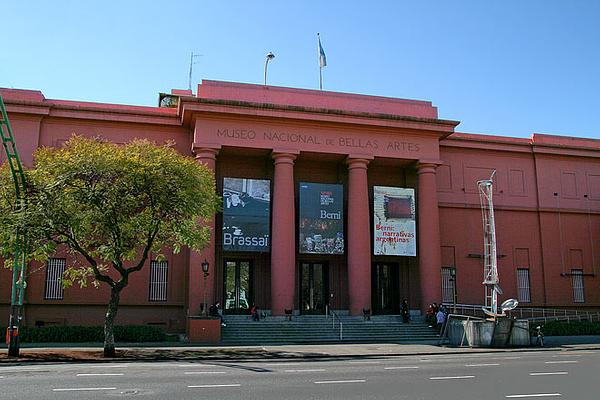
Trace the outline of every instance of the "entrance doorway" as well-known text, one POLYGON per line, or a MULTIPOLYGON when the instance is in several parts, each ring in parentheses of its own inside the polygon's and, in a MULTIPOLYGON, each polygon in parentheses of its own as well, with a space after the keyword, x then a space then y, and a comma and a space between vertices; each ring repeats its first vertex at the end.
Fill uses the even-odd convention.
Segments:
POLYGON ((372 304, 374 314, 399 314, 400 309, 399 288, 399 266, 395 263, 374 263, 372 270, 372 291, 373 295, 372 304))
POLYGON ((253 297, 253 270, 251 260, 226 260, 224 271, 224 300, 223 309, 226 314, 248 314, 252 305, 253 297))
POLYGON ((326 263, 320 262, 300 262, 300 310, 302 314, 325 314, 329 291, 328 278, 328 267, 326 263))

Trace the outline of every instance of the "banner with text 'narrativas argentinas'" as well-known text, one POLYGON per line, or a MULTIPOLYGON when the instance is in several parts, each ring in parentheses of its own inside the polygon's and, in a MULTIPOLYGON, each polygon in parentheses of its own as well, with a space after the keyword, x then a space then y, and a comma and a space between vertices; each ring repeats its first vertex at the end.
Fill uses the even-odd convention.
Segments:
POLYGON ((237 178, 224 178, 223 185, 223 215, 222 238, 224 251, 245 251, 268 252, 270 248, 270 181, 253 179, 237 178))
POLYGON ((414 189, 393 187, 378 186, 374 186, 374 255, 383 255, 416 256, 416 241, 415 200, 414 189))
POLYGON ((344 246, 343 186, 339 184, 326 184, 301 182, 299 186, 299 197, 300 201, 299 214, 299 252, 305 254, 344 254, 344 246))

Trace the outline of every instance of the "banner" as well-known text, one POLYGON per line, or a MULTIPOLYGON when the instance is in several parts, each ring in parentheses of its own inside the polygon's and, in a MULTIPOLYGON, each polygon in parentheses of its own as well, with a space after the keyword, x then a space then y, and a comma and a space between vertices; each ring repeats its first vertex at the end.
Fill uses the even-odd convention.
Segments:
POLYGON ((378 186, 374 186, 374 255, 385 255, 416 256, 416 235, 415 204, 414 189, 393 187, 378 186))
POLYGON ((300 183, 299 197, 300 201, 299 218, 299 252, 303 254, 344 254, 343 186, 338 184, 300 183))
POLYGON ((270 181, 239 178, 224 178, 223 185, 223 215, 222 238, 224 251, 244 251, 267 252, 270 248, 270 181))

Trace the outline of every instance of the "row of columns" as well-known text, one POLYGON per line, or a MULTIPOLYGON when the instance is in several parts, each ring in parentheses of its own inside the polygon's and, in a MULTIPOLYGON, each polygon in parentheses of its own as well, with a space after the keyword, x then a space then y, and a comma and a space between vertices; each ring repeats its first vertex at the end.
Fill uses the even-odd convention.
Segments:
MULTIPOLYGON (((275 151, 271 154, 274 161, 274 188, 272 198, 271 259, 271 311, 273 315, 284 315, 286 310, 293 310, 296 281, 296 256, 294 178, 294 163, 299 152, 291 151, 275 151)), ((351 315, 361 315, 364 309, 371 309, 371 260, 370 215, 367 172, 369 162, 374 157, 362 156, 348 156, 346 163, 348 167, 348 224, 346 248, 347 254, 349 309, 351 315)), ((418 228, 419 268, 421 295, 421 308, 425 309, 428 304, 439 301, 441 293, 441 263, 439 218, 436 182, 436 162, 419 162, 417 166, 418 182, 417 200, 418 210, 418 228)), ((197 267, 206 259, 213 267, 215 263, 214 217, 209 223, 211 231, 211 240, 209 246, 201 253, 191 252, 189 274, 188 303, 192 313, 196 312, 193 308, 204 293, 209 302, 214 301, 215 277, 213 272, 205 280, 197 267)), ((196 148, 195 152, 197 161, 215 172, 217 148, 196 148)))

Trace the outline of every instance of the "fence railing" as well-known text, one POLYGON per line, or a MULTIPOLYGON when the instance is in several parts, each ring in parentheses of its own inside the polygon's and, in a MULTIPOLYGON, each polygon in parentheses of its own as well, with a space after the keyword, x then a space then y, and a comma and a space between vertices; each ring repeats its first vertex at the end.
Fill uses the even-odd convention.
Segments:
MULTIPOLYGON (((528 307, 519 307, 515 309, 507 312, 507 316, 520 319, 526 319, 539 322, 545 322, 553 320, 568 321, 600 321, 600 311, 573 310, 569 309, 555 309, 528 307)), ((481 305, 443 303, 444 307, 456 314, 480 317, 485 316, 481 305)))

